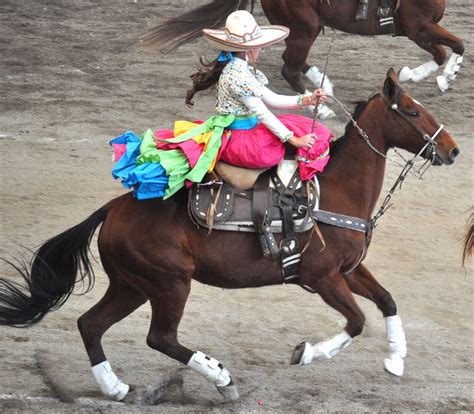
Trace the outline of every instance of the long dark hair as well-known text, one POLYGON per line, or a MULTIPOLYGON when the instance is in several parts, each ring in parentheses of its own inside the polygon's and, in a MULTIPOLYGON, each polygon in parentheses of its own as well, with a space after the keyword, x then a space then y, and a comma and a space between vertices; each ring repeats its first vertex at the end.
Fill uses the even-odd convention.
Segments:
POLYGON ((185 103, 188 107, 192 107, 194 105, 193 98, 196 93, 214 87, 217 83, 224 68, 229 61, 219 61, 216 59, 210 61, 206 58, 202 56, 199 60, 201 65, 201 67, 193 74, 189 77, 192 79, 193 85, 191 89, 187 90, 185 103))

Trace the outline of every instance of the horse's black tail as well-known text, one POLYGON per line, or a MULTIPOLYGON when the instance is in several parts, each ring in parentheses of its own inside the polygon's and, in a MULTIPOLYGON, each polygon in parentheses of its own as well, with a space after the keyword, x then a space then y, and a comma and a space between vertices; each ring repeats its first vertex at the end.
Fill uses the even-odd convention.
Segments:
POLYGON ((167 20, 150 29, 142 35, 141 40, 144 45, 170 52, 182 45, 198 38, 202 35, 202 29, 207 28, 218 28, 223 24, 228 14, 238 9, 246 9, 250 1, 252 11, 253 11, 255 0, 214 0, 211 3, 201 6, 179 16, 167 20))
POLYGON ((107 213, 107 208, 101 208, 84 221, 68 230, 49 240, 36 251, 29 263, 16 264, 6 260, 10 264, 17 270, 26 282, 25 286, 15 282, 0 278, 0 325, 5 325, 19 327, 26 327, 38 323, 48 312, 56 310, 62 306, 72 293, 77 282, 82 282, 86 292, 92 288, 94 283, 94 273, 89 258, 89 246, 93 235, 98 226, 105 220, 107 213))

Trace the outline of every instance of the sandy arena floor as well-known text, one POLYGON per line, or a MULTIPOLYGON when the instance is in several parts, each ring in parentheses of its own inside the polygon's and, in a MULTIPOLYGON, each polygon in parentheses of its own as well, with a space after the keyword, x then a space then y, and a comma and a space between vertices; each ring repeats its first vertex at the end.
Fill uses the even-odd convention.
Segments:
MULTIPOLYGON (((296 287, 282 286, 250 290, 227 291, 194 283, 180 331, 180 340, 189 347, 207 352, 226 364, 234 376, 242 396, 237 403, 225 403, 215 389, 202 378, 145 345, 150 315, 148 304, 110 330, 104 340, 105 349, 118 375, 137 387, 140 397, 134 404, 115 403, 102 398, 91 376, 88 360, 76 326, 76 319, 98 301, 107 286, 107 277, 98 265, 96 286, 88 295, 72 297, 61 310, 48 315, 41 324, 30 329, 0 328, 0 412, 277 412, 380 411, 474 412, 473 345, 473 266, 461 269, 461 240, 466 220, 473 206, 473 30, 474 6, 471 0, 450 0, 442 25, 465 40, 466 52, 462 69, 451 91, 441 96, 433 77, 420 84, 406 85, 411 94, 424 103, 459 142, 462 153, 452 167, 431 168, 422 182, 410 177, 377 228, 366 263, 381 283, 394 295, 406 330, 409 349, 405 377, 397 384, 383 372, 386 344, 383 318, 372 303, 358 298, 367 318, 365 330, 352 346, 329 362, 300 368, 288 364, 294 346, 304 340, 318 342, 338 333, 344 324, 343 318, 319 299, 296 287), (178 376, 183 384, 167 384, 178 376)), ((107 201, 125 192, 110 174, 112 163, 108 140, 127 129, 141 133, 145 128, 170 127, 175 119, 205 117, 213 112, 213 95, 199 97, 196 109, 187 109, 182 101, 199 55, 207 50, 203 40, 182 48, 170 57, 142 51, 135 42, 140 33, 160 18, 171 16, 197 5, 199 1, 105 0, 2 0, 0 6, 0 74, 1 218, 0 257, 27 255, 22 247, 32 248, 79 222, 107 201)), ((370 38, 337 33, 328 73, 335 83, 337 96, 346 104, 366 98, 381 86, 388 67, 417 66, 430 57, 406 38, 370 38)), ((280 74, 282 45, 264 51, 260 64, 277 92, 291 93, 280 74)), ((330 39, 329 30, 312 50, 311 61, 323 67, 330 39)), ((388 166, 383 197, 400 169, 393 164, 388 166)), ((342 116, 327 124, 339 135, 347 121, 342 116)), ((15 277, 11 269, 2 264, 2 276, 15 277)), ((266 21, 258 7, 257 19, 266 21)))

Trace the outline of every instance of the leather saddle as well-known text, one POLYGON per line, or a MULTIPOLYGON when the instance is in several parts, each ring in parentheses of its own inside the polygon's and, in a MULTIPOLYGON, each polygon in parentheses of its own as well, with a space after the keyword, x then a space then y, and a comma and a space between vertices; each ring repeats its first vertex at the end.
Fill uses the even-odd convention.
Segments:
MULTIPOLYGON (((277 185, 281 188, 287 184, 293 206, 292 217, 295 223, 296 232, 305 232, 311 227, 311 222, 307 223, 310 218, 308 214, 308 202, 310 210, 314 210, 317 203, 317 187, 312 186, 308 197, 308 189, 298 177, 298 170, 294 168, 290 181, 284 176, 280 178, 282 168, 274 168, 267 170, 252 170, 233 166, 220 162, 216 165, 215 172, 207 175, 202 183, 194 185, 189 192, 189 213, 191 217, 199 226, 214 230, 257 232, 253 222, 256 217, 265 215, 273 232, 282 233, 282 215, 279 207, 281 204, 277 185), (265 208, 263 212, 254 211, 259 208, 265 208), (258 198, 262 200, 260 206, 258 198)), ((287 164, 284 168, 291 171, 287 164)), ((290 163, 296 165, 296 160, 290 163)), ((281 162, 287 163, 288 159, 281 162)))
POLYGON ((189 192, 188 208, 191 219, 199 226, 214 230, 249 232, 254 232, 258 234, 264 255, 275 258, 281 255, 282 250, 285 246, 284 240, 288 239, 291 248, 289 253, 296 251, 298 246, 294 246, 295 233, 308 231, 313 225, 310 212, 317 208, 318 194, 317 185, 307 185, 300 180, 296 160, 283 160, 278 167, 267 170, 250 170, 237 167, 221 162, 216 165, 215 171, 206 177, 203 183, 195 184, 189 192), (283 242, 277 245, 273 233, 282 233, 283 242))

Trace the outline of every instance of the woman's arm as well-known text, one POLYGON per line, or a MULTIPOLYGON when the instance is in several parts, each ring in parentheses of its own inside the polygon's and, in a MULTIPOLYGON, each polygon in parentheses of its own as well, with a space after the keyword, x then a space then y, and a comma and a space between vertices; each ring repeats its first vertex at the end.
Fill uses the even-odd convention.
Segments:
POLYGON ((240 97, 241 102, 271 131, 282 141, 285 142, 293 136, 293 132, 288 129, 268 108, 265 104, 261 98, 253 96, 247 96, 245 97, 240 97))
POLYGON ((262 123, 283 142, 288 142, 297 148, 310 146, 314 144, 316 138, 313 133, 297 138, 294 136, 293 132, 288 129, 267 107, 264 102, 260 98, 253 96, 249 96, 247 97, 240 97, 241 102, 254 114, 255 114, 262 123))
POLYGON ((315 105, 321 103, 325 100, 325 95, 323 91, 318 89, 311 94, 310 92, 300 95, 296 95, 290 96, 277 94, 265 86, 262 89, 262 95, 261 100, 265 103, 267 107, 274 109, 296 109, 311 105, 315 105))

